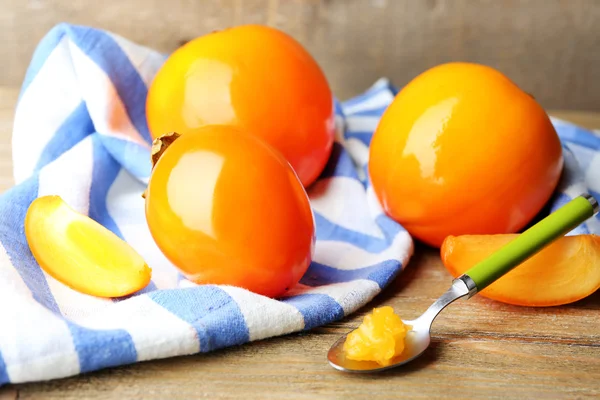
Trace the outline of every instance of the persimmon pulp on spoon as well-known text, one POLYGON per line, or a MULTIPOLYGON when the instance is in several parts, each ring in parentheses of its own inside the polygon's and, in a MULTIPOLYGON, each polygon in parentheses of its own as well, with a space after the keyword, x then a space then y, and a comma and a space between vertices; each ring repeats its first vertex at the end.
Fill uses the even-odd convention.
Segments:
POLYGON ((131 294, 147 286, 151 277, 151 270, 139 254, 125 242, 109 230, 92 219, 73 210, 58 196, 53 195, 41 197, 33 201, 28 210, 25 220, 25 232, 28 243, 33 255, 43 270, 62 283, 82 293, 100 297, 119 297, 131 294))
POLYGON ((348 334, 346 341, 344 342, 343 349, 346 354, 347 359, 359 361, 373 361, 382 366, 386 366, 391 364, 393 359, 402 353, 405 347, 405 338, 410 327, 403 322, 399 316, 395 314, 393 308, 389 306, 382 306, 384 307, 374 308, 372 313, 365 316, 362 324, 355 330, 348 334))

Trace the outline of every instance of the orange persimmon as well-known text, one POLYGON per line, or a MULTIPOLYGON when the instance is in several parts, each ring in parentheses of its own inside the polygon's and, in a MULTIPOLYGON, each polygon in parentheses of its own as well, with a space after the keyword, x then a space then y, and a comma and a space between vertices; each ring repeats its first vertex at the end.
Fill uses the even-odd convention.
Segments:
POLYGON ((187 43, 171 54, 156 75, 149 88, 146 105, 146 113, 150 132, 154 138, 173 131, 183 134, 196 131, 205 125, 214 124, 235 125, 260 137, 281 152, 290 163, 305 186, 310 185, 322 171, 329 157, 334 139, 334 107, 333 98, 328 82, 320 67, 304 47, 291 37, 275 28, 258 25, 243 25, 203 35, 187 43))
POLYGON ((125 242, 112 232, 89 217, 73 210, 59 196, 50 195, 38 198, 31 203, 25 218, 25 232, 28 243, 34 257, 42 269, 62 283, 82 293, 100 297, 119 297, 131 294, 147 286, 151 277, 151 270, 139 254, 125 242))
MULTIPOLYGON (((480 292, 482 296, 509 304, 525 306, 553 306, 567 304, 585 298, 600 288, 600 236, 588 234, 584 235, 567 236, 560 238, 480 292)), ((514 239, 518 234, 502 234, 500 235, 476 235, 450 236, 445 239, 441 247, 441 257, 444 264, 453 276, 457 277, 514 239)))
MULTIPOLYGON (((282 294, 296 284, 308 268, 312 257, 315 239, 315 226, 307 194, 293 169, 281 154, 256 136, 232 126, 211 125, 177 137, 167 137, 169 144, 160 149, 159 156, 151 175, 146 194, 146 214, 148 226, 157 245, 165 255, 189 279, 200 284, 218 284, 238 286, 266 296, 274 297, 282 294)), ((161 137, 154 142, 160 146, 161 137)))
POLYGON ((446 235, 516 233, 535 217, 549 199, 558 182, 563 164, 561 145, 557 134, 548 116, 536 100, 495 69, 482 65, 467 63, 449 63, 440 65, 424 72, 406 85, 398 94, 383 115, 372 139, 369 160, 369 173, 374 190, 386 213, 404 226, 413 236, 430 245, 439 247, 446 235))

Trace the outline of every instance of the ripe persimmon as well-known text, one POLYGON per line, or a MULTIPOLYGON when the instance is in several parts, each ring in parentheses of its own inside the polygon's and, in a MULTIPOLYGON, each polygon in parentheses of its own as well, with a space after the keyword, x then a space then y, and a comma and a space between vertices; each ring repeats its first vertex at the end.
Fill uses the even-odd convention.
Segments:
MULTIPOLYGON (((220 284, 241 287, 262 295, 273 297, 283 294, 300 280, 311 262, 315 240, 315 225, 307 194, 293 169, 281 154, 256 136, 232 126, 210 125, 177 137, 169 136, 165 142, 170 144, 159 150, 146 192, 146 217, 151 234, 161 251, 190 280, 200 284, 220 284)), ((160 146, 161 138, 154 142, 160 146)))
POLYGON ((380 120, 370 145, 369 172, 374 190, 385 211, 417 238, 430 245, 439 247, 447 235, 515 233, 528 224, 549 200, 561 175, 563 163, 561 144, 557 134, 547 114, 534 98, 522 90, 499 71, 484 65, 457 62, 440 65, 426 71, 407 84, 397 95, 380 120))
POLYGON ((334 139, 334 108, 333 97, 327 80, 318 64, 302 45, 286 34, 276 29, 260 25, 242 25, 201 36, 185 44, 171 54, 155 76, 149 89, 146 105, 146 112, 149 128, 154 138, 173 131, 183 134, 196 131, 205 125, 214 124, 228 124, 237 126, 260 137, 281 152, 291 164, 305 186, 310 185, 321 173, 330 155, 334 139))

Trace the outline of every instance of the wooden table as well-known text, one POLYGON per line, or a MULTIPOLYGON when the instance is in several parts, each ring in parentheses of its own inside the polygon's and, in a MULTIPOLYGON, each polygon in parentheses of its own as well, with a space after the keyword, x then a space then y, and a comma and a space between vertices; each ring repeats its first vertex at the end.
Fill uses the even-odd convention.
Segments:
MULTIPOLYGON (((444 268, 436 251, 417 244, 414 257, 399 278, 370 304, 359 312, 342 321, 304 333, 275 338, 207 354, 146 362, 53 381, 10 386, 0 389, 0 399, 56 398, 131 399, 217 398, 324 399, 365 399, 372 395, 379 399, 396 398, 566 398, 598 398, 600 394, 600 291, 575 304, 551 308, 529 308, 509 306, 478 296, 451 306, 433 324, 433 345, 424 355, 406 367, 371 376, 342 374, 332 369, 326 362, 325 355, 331 343, 341 334, 356 326, 366 311, 381 304, 391 305, 403 316, 410 318, 422 312, 448 287, 451 277, 444 268)), ((19 91, 0 87, 0 191, 11 185, 10 136, 14 106, 19 91)), ((591 128, 600 128, 600 114, 569 112, 552 112, 552 114, 591 128)))

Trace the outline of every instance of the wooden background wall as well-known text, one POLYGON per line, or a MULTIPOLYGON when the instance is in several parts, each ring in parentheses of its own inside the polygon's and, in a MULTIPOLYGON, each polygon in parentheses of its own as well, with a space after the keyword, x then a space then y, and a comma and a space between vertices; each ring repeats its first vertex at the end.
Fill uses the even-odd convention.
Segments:
POLYGON ((500 69, 549 108, 600 110, 600 0, 245 0, 0 0, 0 58, 3 62, 0 85, 19 86, 36 44, 51 27, 60 22, 84 24, 106 29, 164 52, 169 52, 187 40, 215 29, 245 23, 261 23, 275 26, 289 33, 305 45, 323 67, 337 96, 342 99, 364 90, 379 77, 387 76, 399 87, 425 69, 439 63, 454 60, 482 62, 500 69))

